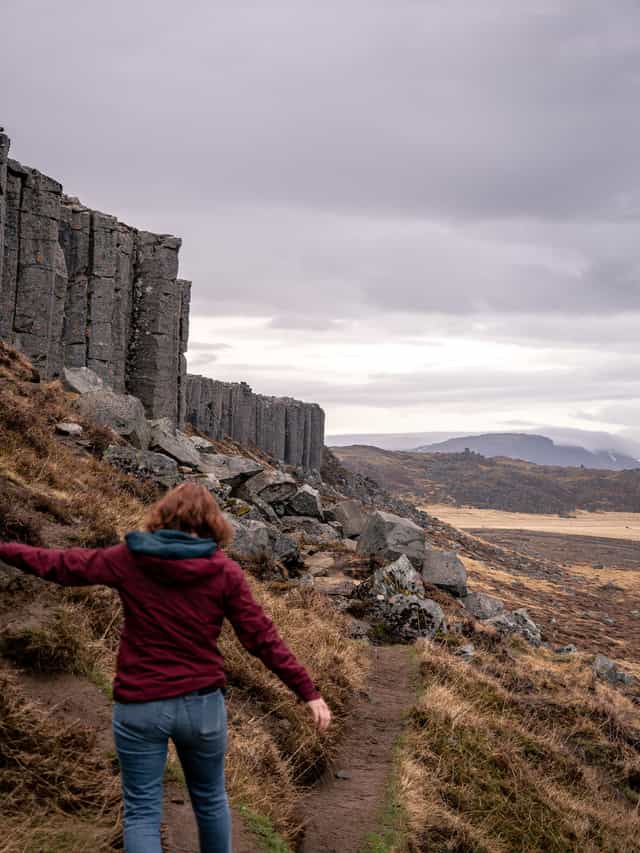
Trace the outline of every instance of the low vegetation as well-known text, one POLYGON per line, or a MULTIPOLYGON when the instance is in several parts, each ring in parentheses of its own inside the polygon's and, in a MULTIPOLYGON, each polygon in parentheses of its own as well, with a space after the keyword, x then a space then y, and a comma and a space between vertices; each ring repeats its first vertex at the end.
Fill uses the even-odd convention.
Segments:
POLYGON ((580 468, 543 466, 507 458, 486 458, 476 453, 452 453, 448 454, 389 451, 367 446, 333 447, 333 452, 346 467, 363 476, 371 478, 396 495, 420 504, 448 504, 527 513, 570 513, 576 510, 634 512, 640 512, 640 470, 611 471, 580 468))
POLYGON ((451 646, 423 643, 420 649, 422 692, 411 714, 402 749, 398 779, 409 820, 408 850, 435 853, 510 853, 517 850, 545 853, 572 853, 577 850, 628 853, 638 850, 638 809, 640 802, 640 727, 637 710, 630 698, 612 688, 594 682, 589 665, 580 655, 565 658, 543 650, 533 650, 515 641, 505 645, 487 633, 473 635, 478 652, 470 664, 459 659, 451 646))

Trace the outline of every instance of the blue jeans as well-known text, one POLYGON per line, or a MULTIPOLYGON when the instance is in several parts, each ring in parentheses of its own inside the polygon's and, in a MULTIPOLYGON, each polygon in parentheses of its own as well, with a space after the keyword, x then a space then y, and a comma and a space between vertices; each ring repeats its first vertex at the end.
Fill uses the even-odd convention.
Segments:
POLYGON ((198 825, 201 853, 231 853, 230 815, 224 782, 224 762, 227 738, 226 709, 222 691, 216 691, 205 695, 193 693, 170 699, 139 703, 115 704, 113 718, 114 737, 121 770, 124 807, 124 845, 126 853, 161 853, 161 827, 164 772, 169 738, 174 741, 184 773, 198 825))

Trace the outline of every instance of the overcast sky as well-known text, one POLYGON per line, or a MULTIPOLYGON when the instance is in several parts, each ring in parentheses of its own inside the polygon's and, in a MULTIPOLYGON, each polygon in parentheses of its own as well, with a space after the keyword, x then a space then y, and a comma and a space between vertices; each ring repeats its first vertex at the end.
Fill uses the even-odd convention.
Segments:
POLYGON ((327 411, 329 432, 521 429, 542 424, 613 431, 640 438, 640 3, 635 0, 294 0, 186 0, 181 4, 164 0, 3 0, 0 63, 0 120, 12 139, 12 155, 62 181, 67 192, 136 226, 182 236, 181 273, 194 281, 190 370, 219 378, 248 381, 255 390, 319 401, 327 411))

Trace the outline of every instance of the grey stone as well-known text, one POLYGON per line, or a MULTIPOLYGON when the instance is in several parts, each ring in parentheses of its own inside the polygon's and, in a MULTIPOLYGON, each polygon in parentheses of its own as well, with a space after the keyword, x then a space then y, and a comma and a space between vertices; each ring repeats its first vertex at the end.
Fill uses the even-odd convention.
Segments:
POLYGON ((395 560, 401 555, 405 554, 414 566, 422 568, 425 555, 425 535, 424 530, 410 520, 387 512, 377 511, 370 516, 366 526, 359 539, 357 552, 363 555, 373 556, 383 559, 395 560))
POLYGON ((573 644, 569 644, 555 649, 556 654, 565 655, 572 655, 577 653, 577 647, 573 644))
POLYGON ((152 481, 165 488, 172 488, 180 482, 180 477, 175 460, 161 454, 146 450, 138 450, 129 446, 120 446, 112 445, 107 448, 104 455, 104 459, 115 467, 127 473, 133 474, 143 479, 152 481))
POLYGON ((336 779, 341 780, 350 780, 352 777, 351 773, 347 771, 343 770, 339 770, 334 773, 336 779))
POLYGON ((457 648, 455 652, 456 656, 460 657, 464 660, 469 661, 475 656, 475 647, 473 643, 468 643, 457 648))
POLYGON ((461 597, 467 595, 467 574, 464 564, 455 551, 447 551, 436 548, 427 543, 425 547, 425 556, 422 568, 422 577, 425 583, 433 585, 444 590, 457 597, 461 597))
POLYGON ((290 475, 276 469, 267 469, 245 481, 237 490, 236 496, 253 503, 257 497, 268 504, 285 502, 297 491, 297 485, 295 479, 290 475))
POLYGON ((334 528, 315 519, 295 516, 285 516, 281 521, 281 529, 302 545, 326 545, 334 543, 339 540, 339 535, 334 528))
POLYGON ((83 434, 83 429, 81 425, 73 422, 61 422, 56 424, 55 431, 62 435, 72 437, 79 437, 83 434))
POLYGON ((152 450, 162 453, 174 459, 180 464, 194 469, 200 467, 201 457, 197 450, 187 436, 179 430, 175 426, 169 418, 161 418, 149 422, 150 430, 149 446, 152 450))
POLYGON ((197 435, 190 435, 189 439, 193 445, 200 454, 218 454, 215 445, 210 441, 197 435))
POLYGON ((332 508, 333 519, 342 525, 343 535, 347 538, 352 538, 360 536, 364 529, 368 520, 369 514, 365 512, 361 503, 355 500, 347 500, 338 504, 332 508))
POLYGON ((76 409, 82 416, 100 425, 109 427, 139 449, 145 450, 149 447, 150 430, 142 404, 137 398, 131 395, 122 395, 105 389, 100 391, 93 391, 82 395, 75 402, 76 409))
POLYGON ((302 566, 303 562, 301 558, 299 545, 293 538, 282 533, 275 528, 270 528, 271 540, 271 545, 274 558, 280 561, 288 568, 298 568, 302 566))
POLYGON ((361 585, 360 592, 373 599, 387 601, 395 595, 399 594, 424 596, 424 585, 420 575, 411 564, 409 560, 405 555, 401 555, 396 561, 382 568, 377 569, 371 577, 361 585))
POLYGON ((521 608, 512 612, 506 611, 492 618, 486 620, 486 624, 493 626, 500 633, 506 635, 515 634, 519 634, 529 643, 537 647, 541 645, 541 634, 540 630, 530 617, 526 609, 521 608))
POLYGON ((269 528, 264 522, 252 520, 240 520, 228 514, 226 515, 234 530, 234 538, 227 550, 235 559, 256 562, 272 556, 272 552, 269 528))
POLYGON ((445 626, 445 618, 442 609, 435 601, 420 596, 397 594, 390 599, 384 613, 384 620, 387 631, 392 638, 404 642, 412 642, 421 637, 432 637, 445 626))
POLYGON ((482 620, 486 620, 494 617, 503 612, 505 608, 503 602, 497 598, 481 592, 471 592, 464 596, 461 600, 465 608, 475 619, 482 620))
POLYGON ((320 494, 317 490, 305 483, 289 498, 284 503, 285 514, 300 516, 312 517, 322 519, 323 515, 320 494))
POLYGON ((619 669, 615 662, 606 656, 601 654, 596 654, 593 664, 593 672, 596 677, 615 685, 623 684, 628 685, 634 684, 636 680, 632 675, 626 673, 619 669))
POLYGON ((222 482, 236 489, 245 482, 263 471, 264 466, 246 457, 237 455, 211 454, 207 453, 201 460, 200 469, 213 474, 222 482))
POLYGON ((62 373, 63 388, 69 391, 80 394, 85 394, 94 391, 99 391, 104 389, 104 383, 101 377, 97 375, 94 371, 86 367, 73 368, 65 367, 62 373))
POLYGON ((330 570, 334 568, 335 564, 335 558, 330 554, 319 552, 309 556, 305 560, 305 565, 310 574, 317 576, 327 576, 330 570))

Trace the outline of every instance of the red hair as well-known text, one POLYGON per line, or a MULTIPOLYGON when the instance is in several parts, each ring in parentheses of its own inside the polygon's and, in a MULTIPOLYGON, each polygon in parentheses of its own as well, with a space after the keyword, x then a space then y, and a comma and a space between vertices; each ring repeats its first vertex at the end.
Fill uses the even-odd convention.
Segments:
POLYGON ((154 532, 160 529, 177 530, 188 533, 193 533, 202 538, 211 538, 221 547, 227 546, 233 539, 233 528, 222 512, 216 500, 205 486, 190 482, 186 482, 169 491, 165 496, 152 505, 145 518, 144 526, 147 531, 154 532))

